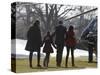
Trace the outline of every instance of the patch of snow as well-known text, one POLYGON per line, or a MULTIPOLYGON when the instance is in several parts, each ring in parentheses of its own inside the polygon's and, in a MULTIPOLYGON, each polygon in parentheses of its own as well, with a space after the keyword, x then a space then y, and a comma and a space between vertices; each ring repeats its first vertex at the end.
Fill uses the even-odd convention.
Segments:
MULTIPOLYGON (((15 55, 19 54, 24 55, 29 55, 29 51, 26 51, 25 48, 27 41, 27 40, 16 39, 16 43, 15 45, 15 40, 12 40, 12 48, 11 53, 13 54, 17 54, 15 55)), ((74 51, 74 55, 75 57, 82 56, 88 56, 88 51, 83 50, 79 49, 75 49, 74 51)), ((63 53, 63 57, 66 56, 67 52, 66 47, 64 47, 63 53)), ((56 55, 56 49, 54 48, 53 47, 54 53, 51 54, 51 56, 55 57, 56 55)), ((41 52, 43 55, 42 49, 43 51, 43 47, 41 47, 41 52)), ((71 54, 68 56, 71 57, 71 54)), ((70 53, 71 53, 71 52, 70 51, 70 53)))

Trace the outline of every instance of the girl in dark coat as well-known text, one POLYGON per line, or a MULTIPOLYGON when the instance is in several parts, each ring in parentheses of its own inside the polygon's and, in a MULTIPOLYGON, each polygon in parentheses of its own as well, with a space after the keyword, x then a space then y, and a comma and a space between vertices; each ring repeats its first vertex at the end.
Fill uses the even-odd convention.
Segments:
POLYGON ((37 52, 37 66, 40 67, 41 67, 40 64, 40 49, 42 41, 41 38, 41 34, 39 26, 40 22, 37 20, 32 27, 30 27, 29 31, 27 33, 27 38, 28 40, 26 45, 25 50, 30 51, 29 58, 30 69, 31 67, 32 69, 32 60, 33 52, 37 52))
POLYGON ((66 33, 66 37, 67 35, 66 42, 65 40, 67 50, 66 61, 65 67, 67 67, 68 60, 70 49, 71 49, 72 62, 72 66, 75 66, 74 61, 74 50, 76 43, 75 35, 74 31, 74 27, 72 26, 70 26, 68 31, 66 33))
POLYGON ((52 42, 52 38, 49 31, 48 33, 47 31, 47 35, 44 37, 43 44, 45 43, 43 50, 43 51, 46 55, 44 59, 44 62, 43 63, 44 67, 48 67, 48 65, 50 57, 50 53, 53 53, 53 49, 51 45, 52 44, 54 48, 55 47, 56 48, 53 42, 52 42))

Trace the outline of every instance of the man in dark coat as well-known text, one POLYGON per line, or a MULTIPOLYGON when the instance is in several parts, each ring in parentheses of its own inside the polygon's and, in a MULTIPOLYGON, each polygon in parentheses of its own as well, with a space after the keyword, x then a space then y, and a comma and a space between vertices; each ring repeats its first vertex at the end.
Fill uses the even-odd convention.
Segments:
POLYGON ((33 52, 37 52, 37 63, 38 61, 37 65, 38 67, 42 67, 40 65, 40 49, 42 41, 41 39, 41 35, 40 28, 39 29, 40 22, 37 20, 32 27, 31 26, 27 34, 27 38, 28 40, 26 45, 25 50, 30 51, 29 58, 29 62, 31 69, 32 67, 32 60, 33 52))
POLYGON ((61 67, 62 55, 63 54, 64 42, 65 38, 64 37, 66 33, 66 29, 63 25, 62 27, 63 22, 61 21, 59 21, 59 26, 57 26, 55 31, 53 35, 52 36, 56 35, 55 36, 55 43, 57 47, 56 61, 56 63, 57 67, 61 67))

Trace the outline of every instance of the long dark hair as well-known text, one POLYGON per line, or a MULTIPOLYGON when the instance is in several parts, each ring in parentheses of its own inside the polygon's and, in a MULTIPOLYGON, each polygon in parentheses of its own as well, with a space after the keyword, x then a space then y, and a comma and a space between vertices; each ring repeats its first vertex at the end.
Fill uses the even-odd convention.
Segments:
POLYGON ((34 24, 33 25, 33 26, 37 26, 38 27, 40 23, 39 19, 38 21, 37 19, 34 24))
POLYGON ((74 27, 72 26, 70 26, 68 31, 73 31, 74 29, 74 27))

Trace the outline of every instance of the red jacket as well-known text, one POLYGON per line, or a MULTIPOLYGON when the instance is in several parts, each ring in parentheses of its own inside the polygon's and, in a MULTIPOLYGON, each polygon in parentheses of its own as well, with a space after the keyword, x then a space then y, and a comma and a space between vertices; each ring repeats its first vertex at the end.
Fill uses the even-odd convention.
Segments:
POLYGON ((66 46, 71 47, 75 47, 76 43, 75 34, 73 31, 67 31, 66 34, 67 37, 65 42, 66 44, 66 46))

